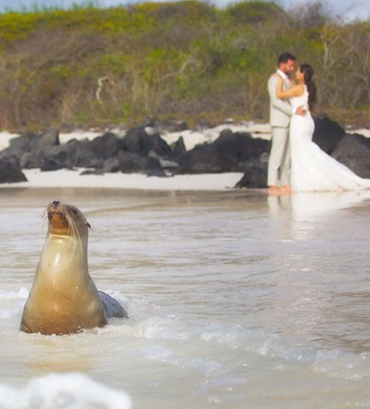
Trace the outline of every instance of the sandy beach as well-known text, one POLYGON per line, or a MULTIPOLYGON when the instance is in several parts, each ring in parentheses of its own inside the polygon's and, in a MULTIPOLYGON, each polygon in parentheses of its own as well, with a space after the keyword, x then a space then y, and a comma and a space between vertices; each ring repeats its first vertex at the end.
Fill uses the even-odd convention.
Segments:
POLYGON ((65 169, 49 172, 42 172, 38 169, 22 170, 28 181, 24 182, 8 184, 2 184, 1 187, 6 188, 38 188, 42 187, 49 188, 57 188, 61 187, 76 188, 103 188, 126 189, 151 190, 208 190, 219 191, 232 189, 241 178, 243 174, 239 173, 210 174, 194 175, 178 175, 171 177, 148 177, 142 174, 133 174, 113 173, 101 175, 89 175, 79 176, 84 169, 79 169, 75 171, 65 169))

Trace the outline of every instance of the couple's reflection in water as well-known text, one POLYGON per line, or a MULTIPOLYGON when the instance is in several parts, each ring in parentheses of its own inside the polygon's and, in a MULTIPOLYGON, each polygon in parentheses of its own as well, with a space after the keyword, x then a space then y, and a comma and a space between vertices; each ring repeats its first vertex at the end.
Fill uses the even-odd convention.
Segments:
POLYGON ((274 296, 271 302, 270 323, 280 335, 297 337, 300 342, 325 348, 343 348, 351 351, 358 349, 359 333, 347 331, 352 325, 363 327, 363 322, 354 323, 354 316, 343 314, 343 310, 351 308, 357 312, 358 292, 362 289, 353 286, 353 282, 363 283, 365 273, 362 261, 367 240, 366 220, 370 203, 370 191, 357 191, 355 192, 302 193, 283 196, 271 196, 267 198, 270 226, 270 233, 275 241, 271 253, 271 263, 276 271, 274 296), (347 271, 350 264, 352 271, 347 271))
POLYGON ((315 234, 315 227, 320 226, 320 222, 327 222, 337 219, 341 211, 352 208, 353 209, 360 208, 370 203, 370 190, 363 190, 359 191, 335 192, 313 193, 298 193, 289 195, 275 196, 267 196, 269 213, 272 221, 279 222, 279 227, 281 227, 281 232, 284 232, 292 238, 303 238, 302 235, 311 233, 315 234))

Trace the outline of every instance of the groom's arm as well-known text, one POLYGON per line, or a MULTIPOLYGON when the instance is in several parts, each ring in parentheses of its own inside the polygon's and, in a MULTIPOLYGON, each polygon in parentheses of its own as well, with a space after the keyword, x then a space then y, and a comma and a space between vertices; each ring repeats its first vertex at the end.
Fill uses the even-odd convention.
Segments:
POLYGON ((289 116, 292 116, 294 112, 292 107, 288 102, 281 99, 277 98, 276 94, 277 94, 278 81, 278 77, 275 73, 275 75, 271 76, 268 82, 268 91, 270 99, 271 102, 274 107, 289 116))

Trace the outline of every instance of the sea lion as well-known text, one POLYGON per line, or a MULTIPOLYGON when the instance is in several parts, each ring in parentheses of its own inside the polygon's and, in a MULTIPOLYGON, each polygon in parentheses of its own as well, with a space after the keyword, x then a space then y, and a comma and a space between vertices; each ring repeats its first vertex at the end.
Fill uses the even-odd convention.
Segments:
POLYGON ((107 318, 114 317, 127 317, 127 313, 118 302, 108 295, 98 290, 89 274, 87 253, 88 233, 90 226, 82 212, 72 205, 64 204, 57 200, 48 205, 46 213, 48 218, 48 233, 36 271, 32 288, 23 311, 20 329, 25 332, 49 335, 53 334, 60 335, 76 333, 88 328, 101 327, 107 324, 107 318))

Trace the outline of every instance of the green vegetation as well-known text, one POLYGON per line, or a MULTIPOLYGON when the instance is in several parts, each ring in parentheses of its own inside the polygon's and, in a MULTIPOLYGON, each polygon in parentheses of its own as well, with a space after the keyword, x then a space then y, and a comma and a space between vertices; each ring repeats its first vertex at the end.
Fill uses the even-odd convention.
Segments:
POLYGON ((276 66, 276 58, 281 52, 289 51, 299 56, 299 62, 310 62, 315 68, 320 102, 316 113, 328 112, 333 119, 369 126, 370 80, 370 21, 343 24, 323 12, 321 3, 313 3, 308 8, 287 12, 273 2, 247 1, 231 5, 225 9, 218 9, 207 3, 191 0, 179 2, 150 3, 105 9, 101 9, 90 3, 64 10, 54 8, 25 10, 0 14, 0 128, 19 129, 65 123, 86 126, 123 122, 132 124, 142 121, 145 116, 154 115, 160 118, 175 117, 193 121, 204 118, 216 123, 231 116, 237 119, 268 120, 267 79, 276 66))

